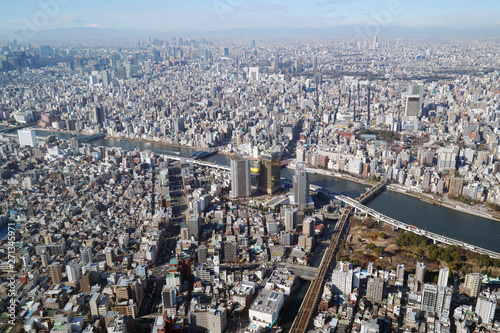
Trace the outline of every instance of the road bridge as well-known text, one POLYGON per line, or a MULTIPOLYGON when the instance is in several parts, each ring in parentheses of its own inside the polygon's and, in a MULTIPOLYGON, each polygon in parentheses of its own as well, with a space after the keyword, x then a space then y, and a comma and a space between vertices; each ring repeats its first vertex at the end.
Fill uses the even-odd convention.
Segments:
POLYGON ((372 216, 378 220, 389 224, 400 229, 422 235, 433 240, 435 243, 438 242, 454 246, 459 246, 471 251, 481 254, 484 254, 496 259, 500 259, 500 253, 492 251, 448 237, 434 233, 394 219, 374 210, 351 198, 341 195, 337 195, 336 198, 342 201, 346 204, 362 212, 372 216))

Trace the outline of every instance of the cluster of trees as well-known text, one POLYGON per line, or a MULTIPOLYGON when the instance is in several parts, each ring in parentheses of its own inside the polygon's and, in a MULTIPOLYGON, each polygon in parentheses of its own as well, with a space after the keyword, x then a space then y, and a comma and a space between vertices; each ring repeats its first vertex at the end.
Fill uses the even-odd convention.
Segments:
POLYGON ((387 130, 364 130, 360 131, 360 134, 367 134, 376 135, 378 139, 384 140, 385 141, 389 143, 393 143, 395 141, 393 140, 398 140, 400 139, 399 135, 395 132, 394 132, 387 130))
POLYGON ((430 241, 428 238, 422 235, 418 235, 414 233, 409 232, 405 233, 401 232, 398 237, 396 241, 396 244, 401 247, 418 247, 425 248, 428 244, 430 241))
POLYGON ((461 261, 462 257, 460 253, 458 252, 456 247, 450 246, 449 246, 445 248, 438 247, 437 245, 433 244, 428 247, 428 251, 427 255, 429 259, 434 260, 438 259, 446 262, 457 261, 461 261))
POLYGON ((382 256, 382 255, 384 252, 384 248, 382 247, 377 247, 374 243, 370 243, 366 245, 367 248, 374 251, 378 256, 382 256))

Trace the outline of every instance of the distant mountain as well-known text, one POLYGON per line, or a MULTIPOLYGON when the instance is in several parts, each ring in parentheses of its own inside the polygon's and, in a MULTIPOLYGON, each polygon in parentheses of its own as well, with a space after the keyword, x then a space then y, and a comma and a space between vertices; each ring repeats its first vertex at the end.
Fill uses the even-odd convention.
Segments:
MULTIPOLYGON (((155 30, 97 28, 84 27, 42 30, 33 35, 29 40, 34 42, 71 41, 116 40, 143 39, 147 37, 165 39, 173 36, 219 38, 327 38, 344 37, 355 38, 365 31, 365 26, 347 25, 340 25, 322 28, 264 27, 254 27, 205 31, 197 31, 181 30, 164 32, 155 30)), ((424 28, 413 28, 397 26, 381 26, 378 37, 415 37, 422 38, 429 37, 433 38, 440 37, 446 38, 461 37, 500 37, 500 28, 475 30, 459 30, 442 27, 424 28)), ((17 37, 21 41, 25 41, 23 31, 18 31, 11 34, 0 35, 0 41, 7 41, 17 37)), ((361 36, 366 37, 373 37, 372 32, 361 36)))

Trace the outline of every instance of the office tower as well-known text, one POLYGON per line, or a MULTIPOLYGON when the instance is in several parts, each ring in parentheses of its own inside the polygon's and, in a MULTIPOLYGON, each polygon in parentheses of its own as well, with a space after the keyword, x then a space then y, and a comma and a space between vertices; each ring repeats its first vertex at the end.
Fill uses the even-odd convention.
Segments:
POLYGON ((102 78, 103 86, 107 88, 109 85, 110 77, 109 79, 109 74, 107 70, 104 70, 100 73, 102 74, 102 78))
POLYGON ((31 129, 21 129, 23 130, 18 130, 18 137, 20 146, 27 146, 36 147, 37 145, 36 133, 35 130, 31 129))
POLYGON ((418 117, 420 110, 420 96, 416 95, 407 95, 406 98, 406 102, 405 115, 411 117, 418 117))
POLYGON ((187 223, 189 235, 189 237, 193 236, 196 239, 200 238, 199 237, 201 226, 201 217, 197 214, 190 214, 188 218, 188 223, 187 223))
POLYGON ((222 50, 224 50, 224 56, 228 56, 229 54, 229 49, 230 48, 226 47, 222 50))
POLYGON ((290 232, 296 229, 297 228, 298 220, 298 214, 297 209, 291 208, 285 208, 285 213, 284 211, 285 219, 285 230, 286 232, 290 232))
POLYGON ((307 218, 303 220, 303 223, 302 234, 307 237, 313 237, 315 233, 315 219, 311 217, 307 217, 307 218))
POLYGON ((42 267, 47 268, 50 259, 48 254, 46 250, 42 250, 41 259, 42 267))
POLYGON ((318 69, 318 59, 316 55, 313 59, 313 70, 315 73, 318 69))
POLYGON ((373 276, 374 264, 373 262, 369 262, 367 266, 367 276, 373 276))
POLYGON ((405 265, 403 264, 401 264, 397 266, 396 279, 397 284, 401 286, 404 286, 405 272, 405 265))
POLYGON ((175 133, 182 132, 186 131, 185 130, 184 118, 182 117, 178 118, 175 118, 173 121, 173 128, 175 133))
POLYGON ((370 85, 368 85, 367 90, 367 124, 370 124, 370 115, 371 97, 371 90, 370 85))
POLYGON ((260 169, 260 190, 265 193, 269 194, 273 194, 281 189, 281 152, 264 152, 261 154, 260 169))
POLYGON ((106 265, 109 267, 113 267, 114 265, 114 253, 113 249, 108 247, 108 248, 105 249, 105 251, 106 265))
POLYGON ((99 316, 99 312, 98 310, 100 302, 100 299, 101 297, 99 293, 94 293, 91 298, 89 302, 91 313, 92 316, 99 316))
POLYGON ((234 242, 228 241, 227 240, 224 244, 224 261, 227 262, 236 262, 238 257, 237 256, 237 246, 234 242))
POLYGON ((207 263, 207 247, 204 245, 200 245, 197 250, 198 256, 198 263, 207 263))
POLYGON ((93 114, 94 118, 94 123, 99 125, 103 125, 104 123, 105 118, 104 111, 101 107, 95 107, 94 110, 93 114))
POLYGON ((67 277, 69 282, 79 282, 81 277, 81 266, 80 262, 73 260, 66 265, 66 269, 67 277))
POLYGON ((449 269, 448 267, 444 267, 439 270, 438 284, 436 285, 446 287, 448 284, 449 273, 449 269))
POLYGON ((255 48, 256 42, 255 44, 255 40, 251 40, 250 45, 251 48, 255 48))
POLYGON ((62 274, 62 266, 59 262, 55 262, 49 266, 49 273, 51 277, 53 285, 54 284, 59 284, 61 283, 63 279, 62 274))
POLYGON ((85 246, 81 252, 81 256, 84 266, 93 262, 93 254, 92 247, 88 246, 85 246))
POLYGON ((332 272, 332 283, 334 287, 334 292, 337 293, 345 294, 349 294, 352 292, 353 282, 353 272, 352 270, 344 271, 336 270, 332 272))
POLYGON ((368 279, 367 287, 367 291, 366 298, 372 301, 378 302, 382 301, 384 292, 384 280, 381 278, 376 278, 372 277, 368 279))
POLYGON ((250 158, 234 157, 231 160, 231 198, 246 198, 250 197, 251 193, 251 188, 250 165, 250 158))
POLYGON ((293 184, 294 202, 298 207, 298 209, 305 209, 309 201, 309 191, 310 183, 309 185, 308 175, 304 164, 298 163, 296 167, 295 173, 293 177, 293 184))
POLYGON ((376 49, 378 46, 378 36, 374 36, 373 39, 373 46, 372 44, 373 49, 376 49))
POLYGON ((422 297, 421 310, 423 311, 430 312, 434 312, 436 308, 437 296, 437 287, 436 285, 428 284, 424 284, 423 290, 422 293, 422 297))
POLYGON ((437 295, 436 308, 436 312, 441 313, 439 314, 449 315, 451 305, 452 295, 453 291, 452 288, 442 286, 438 286, 437 295))
POLYGON ((277 56, 273 59, 272 64, 272 70, 274 73, 278 73, 279 71, 279 57, 277 56))
POLYGON ((494 320, 495 313, 497 306, 497 301, 496 297, 492 296, 489 297, 484 294, 480 294, 477 299, 475 312, 481 319, 481 323, 489 324, 494 320))
POLYGON ((482 274, 478 273, 471 273, 466 275, 464 286, 465 295, 466 294, 470 297, 478 297, 478 294, 479 296, 481 290, 481 286, 482 274))
POLYGON ((442 147, 437 150, 438 156, 438 167, 440 171, 451 170, 455 170, 460 148, 456 146, 452 146, 448 147, 442 147))
POLYGON ((249 70, 249 80, 252 81, 258 81, 259 79, 259 68, 257 67, 250 67, 249 70))
POLYGON ((415 277, 418 282, 422 284, 423 283, 424 283, 425 274, 426 268, 426 264, 422 262, 417 262, 416 266, 416 270, 415 277))
POLYGON ((175 306, 176 302, 176 298, 177 294, 175 286, 171 285, 166 285, 163 287, 162 294, 162 304, 164 308, 169 307, 175 306))

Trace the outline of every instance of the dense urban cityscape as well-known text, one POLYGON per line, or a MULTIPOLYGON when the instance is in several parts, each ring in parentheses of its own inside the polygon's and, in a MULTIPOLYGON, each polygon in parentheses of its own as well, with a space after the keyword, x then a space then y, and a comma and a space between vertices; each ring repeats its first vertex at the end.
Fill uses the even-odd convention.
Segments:
POLYGON ((259 333, 264 332, 498 332, 500 328, 500 164, 500 45, 496 39, 381 37, 374 35, 367 39, 327 38, 230 39, 178 37, 110 41, 34 43, 13 40, 0 45, 0 332, 122 333, 219 332, 259 333))

